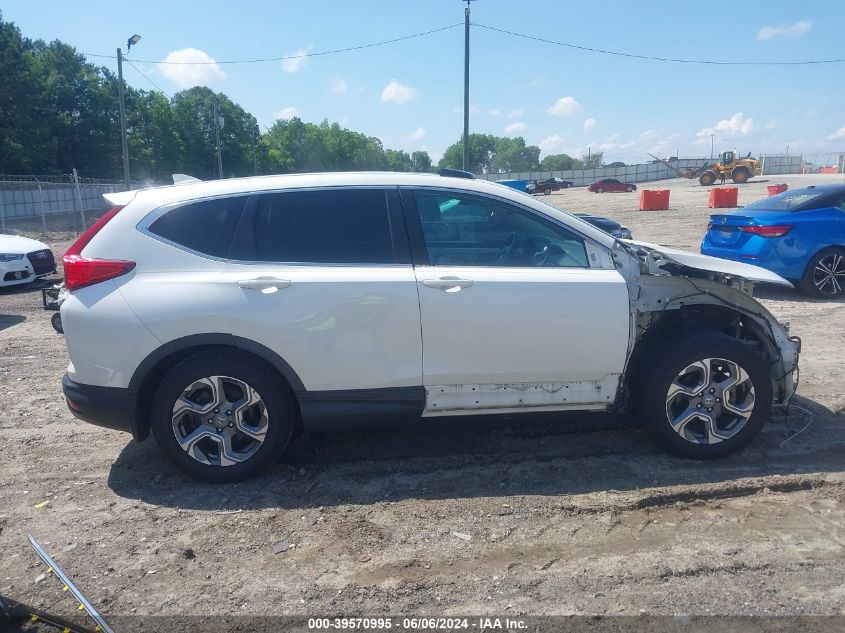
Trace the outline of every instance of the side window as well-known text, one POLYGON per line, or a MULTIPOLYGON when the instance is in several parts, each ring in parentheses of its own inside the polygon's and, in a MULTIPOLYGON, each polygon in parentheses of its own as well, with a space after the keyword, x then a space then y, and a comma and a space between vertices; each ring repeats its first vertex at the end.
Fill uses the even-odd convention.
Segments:
POLYGON ((223 258, 227 258, 247 197, 246 195, 226 198, 200 201, 174 208, 158 218, 147 228, 150 232, 175 243, 203 254, 223 258))
POLYGON ((834 205, 833 206, 841 211, 845 211, 845 195, 841 195, 838 199, 834 201, 834 205))
POLYGON ((471 195, 419 191, 414 194, 429 260, 432 265, 525 267, 589 267, 583 240, 563 227, 529 212, 510 205, 471 195))
POLYGON ((256 257, 259 261, 350 264, 355 263, 395 263, 385 191, 376 189, 333 190, 293 191, 262 195, 258 203, 253 226, 256 257))

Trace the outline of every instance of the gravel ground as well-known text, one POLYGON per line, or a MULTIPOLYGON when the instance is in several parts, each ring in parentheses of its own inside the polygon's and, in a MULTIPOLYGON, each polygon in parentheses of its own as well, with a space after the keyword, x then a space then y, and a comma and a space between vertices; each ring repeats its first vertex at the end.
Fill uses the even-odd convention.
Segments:
MULTIPOLYGON (((710 463, 686 461, 663 455, 629 419, 599 415, 560 415, 425 422, 425 431, 374 432, 302 438, 284 463, 254 482, 213 487, 189 481, 169 468, 151 442, 136 445, 127 435, 78 423, 65 409, 59 381, 68 361, 62 337, 53 332, 36 288, 0 293, 0 570, 0 594, 69 615, 76 607, 54 579, 37 579, 44 570, 27 545, 26 533, 34 534, 109 618, 137 615, 269 615, 484 614, 726 616, 713 627, 726 631, 746 616, 842 615, 845 596, 845 391, 842 387, 845 334, 844 302, 818 302, 792 291, 761 289, 762 302, 804 340, 800 391, 789 411, 779 410, 751 447, 736 456, 710 463)), ((546 200, 572 211, 601 213, 629 225, 637 239, 696 250, 708 219, 707 190, 682 179, 657 184, 672 191, 669 212, 636 212, 637 194, 592 194, 578 188, 554 194, 546 200)), ((765 185, 783 181, 793 186, 832 178, 793 176, 756 180, 740 188, 741 204, 765 195, 765 185)), ((59 255, 70 243, 56 240, 50 244, 59 255)))

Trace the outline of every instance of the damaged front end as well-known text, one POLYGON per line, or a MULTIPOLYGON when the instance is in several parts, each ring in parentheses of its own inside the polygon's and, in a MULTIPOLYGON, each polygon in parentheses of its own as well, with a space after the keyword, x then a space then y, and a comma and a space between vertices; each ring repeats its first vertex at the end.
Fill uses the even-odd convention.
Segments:
MULTIPOLYGON (((775 317, 752 296, 755 284, 761 282, 792 286, 788 281, 762 268, 630 240, 619 240, 613 255, 619 270, 626 278, 630 290, 632 327, 630 336, 627 375, 637 370, 636 363, 645 347, 667 334, 705 329, 728 334, 759 350, 768 359, 775 403, 787 403, 794 393, 798 379, 798 361, 801 345, 800 339, 789 334, 788 325, 779 323, 775 317)), ((627 402, 627 392, 623 389, 616 405, 623 409, 627 402)), ((630 382, 623 379, 623 387, 630 382)))

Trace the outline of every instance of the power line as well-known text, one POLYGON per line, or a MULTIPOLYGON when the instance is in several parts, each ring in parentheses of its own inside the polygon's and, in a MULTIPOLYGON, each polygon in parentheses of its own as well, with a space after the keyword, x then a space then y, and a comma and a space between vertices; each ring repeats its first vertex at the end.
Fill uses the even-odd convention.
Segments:
POLYGON ((124 58, 124 60, 128 64, 139 74, 157 89, 161 92, 166 95, 167 93, 151 79, 139 69, 129 60, 124 58))
POLYGON ((786 61, 781 62, 773 61, 734 61, 700 60, 651 56, 601 49, 552 40, 536 36, 528 35, 507 30, 476 23, 472 23, 472 26, 512 36, 535 41, 584 51, 644 60, 690 64, 744 66, 784 66, 830 64, 845 62, 845 58, 818 60, 786 61))
POLYGON ((335 54, 371 48, 425 36, 462 26, 464 23, 457 23, 422 32, 386 40, 371 43, 336 49, 292 55, 264 58, 235 60, 191 61, 159 61, 134 59, 135 62, 146 63, 176 65, 201 65, 258 63, 315 57, 335 54))

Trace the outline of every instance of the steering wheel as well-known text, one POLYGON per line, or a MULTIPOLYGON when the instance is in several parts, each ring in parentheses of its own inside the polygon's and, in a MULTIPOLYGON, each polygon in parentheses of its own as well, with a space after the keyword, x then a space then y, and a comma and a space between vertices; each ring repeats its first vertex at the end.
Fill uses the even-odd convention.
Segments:
POLYGON ((547 244, 539 251, 532 256, 531 261, 532 265, 537 266, 545 266, 551 258, 555 258, 568 257, 568 253, 564 249, 557 245, 551 244, 547 244))
POLYGON ((515 230, 504 241, 497 254, 497 263, 500 265, 505 263, 509 259, 517 239, 517 234, 515 230))

